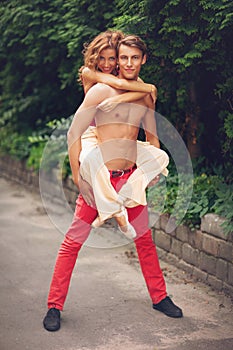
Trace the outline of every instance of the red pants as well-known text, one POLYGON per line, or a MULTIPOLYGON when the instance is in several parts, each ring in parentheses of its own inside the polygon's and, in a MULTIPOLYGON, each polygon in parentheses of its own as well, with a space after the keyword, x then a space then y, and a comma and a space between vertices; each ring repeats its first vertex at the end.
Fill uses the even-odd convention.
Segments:
MULTIPOLYGON (((87 205, 82 196, 80 194, 76 203, 76 209, 74 215, 73 221, 59 250, 56 262, 48 299, 48 308, 54 307, 62 311, 67 295, 71 277, 80 249, 90 233, 92 223, 97 216, 97 210, 87 205)), ((138 206, 133 208, 127 208, 128 215, 130 223, 134 226, 137 236, 134 242, 135 243, 142 272, 152 301, 154 303, 158 303, 167 296, 164 278, 160 267, 155 245, 152 239, 151 231, 149 228, 149 220, 147 206, 138 206)), ((131 173, 127 173, 120 177, 111 178, 112 185, 118 192, 121 187, 127 180, 131 173)))

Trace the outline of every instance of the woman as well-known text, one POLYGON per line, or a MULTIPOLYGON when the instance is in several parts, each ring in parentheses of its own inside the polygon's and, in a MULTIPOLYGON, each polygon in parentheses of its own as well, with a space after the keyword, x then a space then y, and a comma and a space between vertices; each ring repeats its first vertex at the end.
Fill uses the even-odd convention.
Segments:
MULTIPOLYGON (((120 231, 130 238, 134 238, 136 234, 133 228, 128 222, 127 213, 123 203, 127 201, 127 206, 135 206, 139 204, 146 204, 145 193, 140 197, 137 192, 136 199, 132 192, 132 185, 129 178, 126 186, 117 194, 110 182, 107 169, 104 165, 98 146, 95 127, 92 124, 82 136, 82 151, 80 155, 80 173, 83 179, 79 179, 79 187, 81 192, 85 192, 84 187, 85 183, 84 178, 92 187, 95 194, 95 201, 99 216, 92 225, 95 227, 100 226, 106 219, 114 216, 119 226, 120 231), (96 195, 94 187, 98 186, 98 182, 94 184, 89 175, 91 172, 98 175, 98 179, 103 178, 101 182, 104 186, 100 195, 96 195), (109 197, 112 199, 112 204, 110 209, 109 197), (95 156, 92 155, 95 149, 95 156), (127 195, 123 194, 125 190, 127 195), (108 201, 105 195, 107 193, 108 201), (131 192, 131 197, 128 196, 131 192)), ((129 81, 117 78, 117 63, 116 50, 118 42, 124 37, 123 33, 119 31, 107 31, 98 35, 84 50, 84 65, 80 70, 80 80, 83 85, 85 93, 96 83, 104 83, 121 90, 131 91, 110 98, 101 103, 98 107, 107 113, 119 103, 136 101, 142 98, 149 93, 155 103, 157 90, 154 85, 143 83, 141 79, 138 81, 129 81)), ((137 180, 146 170, 145 164, 160 162, 160 166, 157 171, 156 175, 165 170, 168 163, 168 158, 166 153, 146 143, 138 143, 138 159, 143 159, 144 167, 144 171, 140 173, 140 165, 142 161, 137 163, 138 168, 135 172, 133 181, 137 180)), ((143 183, 144 188, 149 183, 149 179, 154 178, 150 175, 143 183)), ((88 203, 89 198, 85 196, 85 199, 88 203)), ((68 136, 68 143, 70 138, 68 136)))

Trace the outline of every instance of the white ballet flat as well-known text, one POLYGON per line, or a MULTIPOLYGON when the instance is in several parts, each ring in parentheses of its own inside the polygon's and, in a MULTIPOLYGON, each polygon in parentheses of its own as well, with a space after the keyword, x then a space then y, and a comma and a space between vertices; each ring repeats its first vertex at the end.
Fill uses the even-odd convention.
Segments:
POLYGON ((129 223, 128 218, 128 216, 126 208, 124 207, 121 212, 117 213, 119 214, 114 215, 114 217, 119 217, 124 216, 126 220, 127 224, 128 225, 122 226, 118 225, 118 228, 120 232, 124 234, 127 238, 132 239, 134 239, 136 236, 137 235, 135 230, 133 226, 129 223))
POLYGON ((97 228, 103 225, 104 223, 105 222, 101 220, 99 216, 98 215, 94 221, 93 221, 91 225, 93 228, 97 228))
MULTIPOLYGON (((129 239, 134 239, 136 236, 137 235, 135 230, 133 226, 130 223, 129 224, 127 211, 125 207, 123 207, 123 209, 118 213, 113 216, 114 217, 119 217, 124 216, 127 224, 123 226, 118 225, 118 227, 119 231, 123 234, 129 239)), ((93 228, 97 228, 103 225, 104 223, 105 222, 101 220, 99 216, 98 215, 91 225, 93 228)))

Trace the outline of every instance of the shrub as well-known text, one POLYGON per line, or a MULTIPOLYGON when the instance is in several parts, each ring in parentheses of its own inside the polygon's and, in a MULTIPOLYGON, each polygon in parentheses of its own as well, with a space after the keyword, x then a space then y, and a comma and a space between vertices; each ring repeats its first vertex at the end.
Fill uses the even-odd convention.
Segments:
POLYGON ((28 156, 30 152, 30 142, 29 142, 27 134, 19 134, 18 132, 14 131, 9 126, 5 126, 1 128, 0 129, 0 137, 1 141, 0 152, 2 154, 8 154, 17 159, 26 159, 28 156))
POLYGON ((220 215, 221 217, 225 218, 225 220, 223 224, 222 224, 225 234, 228 234, 233 232, 233 184, 219 183, 216 189, 216 194, 217 198, 212 208, 216 214, 220 215))
POLYGON ((45 129, 38 132, 29 137, 29 140, 32 145, 27 163, 27 167, 32 167, 35 171, 39 171, 41 169, 44 171, 49 172, 53 169, 57 168, 62 169, 62 174, 63 178, 67 177, 71 173, 68 158, 67 145, 67 141, 66 136, 70 123, 70 119, 64 119, 59 120, 54 120, 47 123, 45 129))
POLYGON ((183 174, 179 175, 179 179, 177 174, 169 174, 167 181, 163 177, 158 184, 148 189, 147 194, 149 205, 152 206, 155 211, 162 213, 167 213, 173 216, 177 221, 187 225, 192 229, 199 228, 200 226, 201 218, 207 213, 214 211, 214 205, 218 197, 217 198, 216 188, 221 184, 221 178, 217 176, 208 176, 204 173, 198 176, 194 176, 193 181, 189 175, 183 174), (192 193, 191 201, 188 206, 186 213, 184 215, 185 203, 192 193), (173 211, 175 206, 176 212, 174 213, 173 211), (178 197, 179 190, 181 195, 178 197), (166 185, 163 184, 166 181, 166 185))

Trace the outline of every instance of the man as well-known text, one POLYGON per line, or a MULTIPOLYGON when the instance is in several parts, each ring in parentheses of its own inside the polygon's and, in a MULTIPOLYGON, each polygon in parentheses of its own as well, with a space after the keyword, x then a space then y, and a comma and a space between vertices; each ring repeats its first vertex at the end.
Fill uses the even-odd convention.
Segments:
MULTIPOLYGON (((107 115, 95 107, 104 100, 120 92, 105 84, 97 84, 88 91, 82 104, 75 115, 76 127, 74 133, 69 133, 68 137, 70 141, 69 155, 74 183, 78 186, 79 180, 79 162, 78 157, 81 150, 81 136, 91 122, 95 118, 98 140, 105 165, 109 169, 111 184, 118 192, 130 175, 134 172, 137 153, 136 141, 141 121, 146 131, 147 140, 153 145, 159 147, 154 116, 154 106, 151 98, 146 97, 133 104, 124 104, 117 107, 107 115)), ((57 331, 60 327, 60 312, 63 308, 67 294, 72 272, 79 252, 90 232, 92 223, 97 216, 97 210, 86 203, 81 195, 79 195, 73 220, 59 251, 48 297, 48 311, 43 323, 45 328, 49 331, 57 331)), ((149 225, 147 206, 139 206, 127 209, 130 223, 136 231, 135 243, 141 267, 152 302, 153 308, 162 312, 171 317, 182 317, 182 310, 174 304, 167 294, 164 278, 160 268, 155 245, 152 239, 151 232, 149 225)), ((143 41, 136 36, 127 36, 120 42, 118 53, 119 74, 120 78, 137 80, 142 64, 146 63, 146 47, 143 41)))

